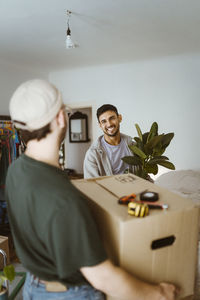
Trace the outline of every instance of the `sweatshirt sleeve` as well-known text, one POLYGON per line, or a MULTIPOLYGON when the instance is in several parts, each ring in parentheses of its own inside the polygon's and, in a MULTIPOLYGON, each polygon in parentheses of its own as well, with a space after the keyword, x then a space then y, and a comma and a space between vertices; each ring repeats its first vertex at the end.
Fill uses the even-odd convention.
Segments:
POLYGON ((90 149, 86 152, 86 153, 83 165, 84 173, 84 177, 85 179, 89 178, 98 177, 100 176, 97 162, 95 158, 95 157, 90 149))

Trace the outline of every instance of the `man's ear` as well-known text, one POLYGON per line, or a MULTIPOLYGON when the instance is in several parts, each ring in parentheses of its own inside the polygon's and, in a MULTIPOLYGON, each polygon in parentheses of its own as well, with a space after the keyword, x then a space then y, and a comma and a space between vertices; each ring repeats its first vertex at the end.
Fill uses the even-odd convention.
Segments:
POLYGON ((61 127, 59 128, 64 128, 66 124, 66 118, 65 111, 62 109, 61 108, 57 115, 57 124, 61 127))
POLYGON ((100 128, 102 128, 101 125, 101 124, 98 119, 98 124, 100 128))
POLYGON ((118 118, 119 122, 123 121, 122 120, 122 115, 120 114, 119 113, 118 118))

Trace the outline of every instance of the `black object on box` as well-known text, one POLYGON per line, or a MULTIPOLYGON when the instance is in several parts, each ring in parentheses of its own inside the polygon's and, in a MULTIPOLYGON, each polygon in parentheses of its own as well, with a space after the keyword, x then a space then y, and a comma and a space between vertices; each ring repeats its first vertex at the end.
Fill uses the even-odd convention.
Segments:
POLYGON ((143 192, 140 194, 140 200, 148 201, 153 202, 158 201, 159 197, 159 194, 155 192, 147 191, 143 192))

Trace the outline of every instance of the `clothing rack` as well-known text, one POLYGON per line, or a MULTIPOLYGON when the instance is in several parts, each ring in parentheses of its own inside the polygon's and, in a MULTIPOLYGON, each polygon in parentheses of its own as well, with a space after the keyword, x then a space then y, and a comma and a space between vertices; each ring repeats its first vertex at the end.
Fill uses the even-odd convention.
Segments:
POLYGON ((12 124, 14 123, 10 120, 1 120, 0 118, 0 123, 11 124, 12 124))
POLYGON ((4 201, 4 196, 5 180, 7 172, 8 167, 12 162, 14 160, 18 157, 20 152, 21 152, 21 146, 20 148, 21 143, 19 138, 18 133, 14 126, 10 116, 0 115, 0 201, 4 201))
MULTIPOLYGON (((10 117, 11 116, 1 115, 0 116, 0 129, 12 129, 12 132, 11 133, 15 134, 14 127, 13 123, 10 117)), ((0 135, 1 136, 3 132, 1 130, 0 135)))
POLYGON ((13 240, 10 228, 7 212, 7 205, 5 197, 5 179, 7 174, 7 170, 9 165, 14 159, 18 157, 20 152, 22 152, 21 142, 17 131, 14 126, 13 122, 10 117, 11 116, 5 115, 0 115, 0 229, 1 235, 8 236, 10 257, 14 256, 14 252, 15 253, 13 240))
MULTIPOLYGON (((3 141, 8 141, 9 138, 17 139, 18 141, 17 133, 16 129, 15 129, 12 121, 8 119, 9 117, 6 119, 6 115, 5 117, 4 115, 2 120, 0 115, 0 145, 1 145, 3 141)), ((16 149, 16 146, 15 147, 16 149)))

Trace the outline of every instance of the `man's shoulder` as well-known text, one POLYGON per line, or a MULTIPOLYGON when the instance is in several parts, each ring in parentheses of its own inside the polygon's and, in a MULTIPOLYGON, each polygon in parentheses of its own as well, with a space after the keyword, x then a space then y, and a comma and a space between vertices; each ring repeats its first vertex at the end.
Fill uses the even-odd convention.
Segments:
POLYGON ((120 133, 122 139, 124 140, 129 144, 133 144, 134 142, 133 143, 133 138, 130 136, 123 133, 120 133))
POLYGON ((23 158, 22 156, 24 155, 22 155, 20 156, 11 163, 8 168, 8 172, 7 175, 8 173, 7 177, 9 174, 12 174, 12 172, 16 172, 14 171, 18 169, 18 165, 19 167, 22 163, 23 158))
POLYGON ((102 148, 101 140, 103 136, 102 134, 101 136, 100 136, 94 141, 93 142, 89 148, 89 150, 98 150, 102 148))

